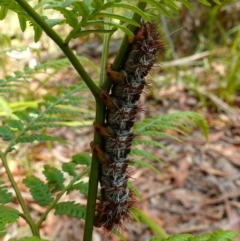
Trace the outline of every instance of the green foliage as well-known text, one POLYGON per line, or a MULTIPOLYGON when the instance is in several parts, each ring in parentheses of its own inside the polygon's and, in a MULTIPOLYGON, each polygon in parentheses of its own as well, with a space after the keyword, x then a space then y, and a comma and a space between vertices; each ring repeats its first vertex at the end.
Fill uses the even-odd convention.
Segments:
MULTIPOLYGON (((87 0, 80 2, 76 0, 62 0, 58 1, 54 0, 45 0, 40 2, 33 6, 35 11, 41 9, 44 14, 41 17, 49 27, 53 27, 57 25, 67 24, 72 30, 66 39, 68 43, 70 39, 90 34, 91 33, 110 33, 116 31, 116 29, 121 29, 126 34, 133 37, 133 33, 126 27, 129 23, 134 26, 138 26, 137 22, 131 19, 131 16, 134 12, 138 14, 147 21, 158 16, 154 13, 159 12, 168 17, 172 17, 177 14, 181 3, 191 10, 194 7, 186 0, 176 0, 178 1, 170 0, 165 1, 145 0, 140 1, 147 3, 150 7, 147 11, 143 11, 128 2, 116 0, 108 1, 87 1, 87 0), (50 14, 48 14, 49 10, 53 10, 62 14, 64 18, 52 19, 50 14), (118 13, 123 12, 123 16, 118 13), (119 23, 115 23, 117 19, 119 23), (106 21, 109 19, 113 21, 106 21)), ((17 13, 21 30, 25 32, 26 26, 26 22, 29 21, 35 32, 35 41, 37 42, 40 38, 42 34, 42 30, 35 22, 19 5, 19 1, 15 1, 1 0, 0 3, 1 8, 0 15, 1 20, 5 18, 9 10, 17 13)), ((200 0, 198 1, 210 7, 210 1, 204 0, 200 0)), ((213 1, 218 4, 222 3, 217 0, 213 1)))
MULTIPOLYGON (((141 210, 136 208, 132 212, 134 216, 134 218, 135 218, 140 221, 144 222, 144 224, 146 224, 150 229, 151 230, 152 230, 154 234, 158 235, 158 237, 167 237, 167 235, 163 229, 157 224, 156 224, 153 219, 148 216, 142 211, 141 210)), ((180 241, 180 239, 178 240, 180 241)))
POLYGON ((6 234, 5 227, 7 224, 16 222, 19 216, 19 212, 17 210, 10 207, 5 206, 1 204, 0 205, 0 238, 5 236, 4 235, 6 234))
POLYGON ((74 184, 69 188, 68 187, 67 193, 69 193, 74 190, 77 190, 81 192, 82 194, 87 195, 88 193, 88 183, 82 182, 78 182, 74 184))
POLYGON ((77 166, 80 165, 85 165, 90 166, 91 161, 91 157, 90 157, 89 153, 80 153, 73 156, 71 161, 62 165, 62 170, 70 175, 70 176, 77 177, 77 166))
POLYGON ((4 182, 0 180, 0 204, 4 204, 9 203, 13 201, 13 198, 12 193, 8 192, 7 187, 4 183, 4 182))
POLYGON ((0 0, 0 8, 1 6, 0 13, 0 20, 2 20, 6 17, 9 10, 13 11, 14 12, 18 15, 19 22, 21 30, 24 32, 26 28, 26 24, 28 21, 33 28, 35 33, 35 41, 37 41, 40 39, 42 31, 41 29, 31 17, 20 7, 16 1, 14 1, 0 0))
POLYGON ((48 240, 39 238, 39 237, 34 236, 32 237, 23 237, 19 239, 12 238, 8 240, 10 241, 50 241, 48 240))
POLYGON ((159 116, 158 116, 151 118, 147 118, 140 122, 135 123, 134 128, 138 134, 144 136, 146 132, 148 137, 150 131, 154 131, 156 132, 156 136, 158 136, 158 131, 161 135, 163 131, 165 131, 169 129, 175 130, 183 134, 185 134, 190 131, 193 127, 197 127, 201 129, 203 133, 206 138, 208 137, 208 129, 206 121, 202 116, 196 113, 187 111, 185 112, 181 112, 159 116))
MULTIPOLYGON (((172 135, 166 133, 166 130, 174 130, 184 135, 185 135, 195 127, 200 128, 207 139, 208 135, 208 127, 205 119, 200 115, 196 113, 190 112, 178 112, 180 113, 166 114, 161 116, 157 116, 152 118, 147 118, 140 122, 136 122, 133 127, 137 135, 144 137, 144 136, 149 137, 160 137, 169 138, 177 141, 181 141, 181 140, 172 135)), ((138 138, 133 141, 133 145, 141 145, 161 148, 168 152, 170 151, 162 144, 158 141, 152 140, 147 140, 138 138)), ((145 159, 149 160, 162 161, 158 157, 148 151, 135 148, 132 148, 131 155, 145 158, 145 159)), ((147 167, 147 166, 151 169, 155 171, 154 167, 149 164, 136 161, 137 166, 147 167)))
POLYGON ((68 201, 70 202, 62 202, 58 203, 55 207, 55 215, 67 215, 71 216, 75 218, 81 219, 85 219, 86 211, 86 206, 78 204, 72 201, 68 201))
POLYGON ((45 176, 48 182, 47 184, 51 192, 55 192, 60 191, 64 188, 64 183, 65 179, 62 172, 59 170, 55 168, 48 165, 44 165, 44 169, 43 173, 45 176))
POLYGON ((239 236, 237 233, 232 231, 219 229, 220 230, 217 230, 212 233, 205 234, 197 236, 194 236, 190 234, 182 234, 176 235, 166 238, 153 238, 149 240, 152 241, 230 241, 234 239, 235 237, 239 236))
POLYGON ((85 90, 86 87, 82 84, 77 85, 79 86, 73 86, 71 90, 64 90, 60 93, 60 97, 52 96, 48 95, 45 102, 40 102, 37 107, 28 107, 23 110, 19 111, 15 111, 12 113, 14 119, 7 119, 3 121, 3 126, 0 127, 0 135, 4 141, 11 141, 10 145, 6 151, 11 150, 14 145, 18 143, 30 143, 36 141, 41 142, 50 141, 65 142, 61 138, 44 134, 39 134, 40 131, 43 131, 47 128, 57 128, 71 125, 72 121, 79 116, 89 118, 89 113, 83 109, 82 110, 76 105, 83 105, 89 101, 90 99, 82 96, 80 97, 76 95, 85 90), (82 111, 85 114, 81 114, 82 111))
POLYGON ((23 180, 23 182, 30 190, 31 194, 35 201, 37 201, 40 205, 45 206, 50 204, 53 200, 52 194, 50 191, 49 186, 42 181, 38 178, 32 175, 28 176, 23 180))

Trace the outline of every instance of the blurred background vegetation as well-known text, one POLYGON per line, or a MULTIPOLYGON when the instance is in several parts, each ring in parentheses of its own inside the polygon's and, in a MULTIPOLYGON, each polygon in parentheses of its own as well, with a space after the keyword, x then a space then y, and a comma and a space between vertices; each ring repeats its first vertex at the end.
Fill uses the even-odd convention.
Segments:
MULTIPOLYGON (((154 116, 157 108, 152 108, 151 104, 164 106, 171 104, 171 89, 188 93, 188 103, 186 108, 204 115, 211 127, 221 123, 227 119, 230 123, 235 123, 240 121, 240 15, 240 1, 226 1, 221 5, 216 5, 213 1, 211 6, 207 7, 192 0, 195 10, 192 11, 183 6, 180 14, 171 19, 163 17, 158 18, 160 23, 167 47, 164 59, 151 74, 150 79, 153 79, 151 86, 146 92, 146 116, 154 116), (217 116, 213 121, 210 117, 210 113, 217 116)), ((0 117, 1 121, 6 117, 11 117, 14 111, 22 110, 28 107, 36 107, 38 103, 60 93, 74 85, 78 84, 80 80, 78 76, 53 42, 44 33, 39 43, 34 43, 32 29, 28 27, 25 33, 20 32, 18 21, 15 14, 9 14, 5 20, 0 23, 0 117), (10 80, 18 77, 19 82, 13 82, 12 91, 4 89, 4 79, 10 80)), ((60 136, 73 143, 79 135, 89 133, 87 140, 77 139, 78 146, 57 149, 53 149, 52 144, 47 143, 45 153, 41 152, 43 144, 35 146, 33 144, 17 150, 13 153, 12 167, 20 179, 22 174, 39 169, 34 163, 38 161, 44 161, 43 165, 47 163, 57 165, 58 161, 62 162, 71 155, 82 150, 89 150, 89 141, 92 137, 92 129, 88 130, 94 119, 94 102, 91 94, 86 91, 84 96, 76 96, 76 113, 80 113, 73 119, 61 120, 68 123, 69 127, 75 127, 73 135, 65 129, 48 131, 54 131, 60 136), (77 104, 80 97, 81 107, 77 104)), ((86 69, 97 83, 101 58, 103 37, 95 34, 91 34, 88 36, 74 40, 70 44, 77 54, 86 69)), ((112 62, 121 42, 122 33, 114 33, 111 44, 109 62, 112 62)), ((58 33, 67 34, 69 30, 60 26, 53 27, 58 33)), ((5 143, 0 143, 0 148, 4 148, 5 143)), ((184 100, 179 100, 183 105, 184 100)))

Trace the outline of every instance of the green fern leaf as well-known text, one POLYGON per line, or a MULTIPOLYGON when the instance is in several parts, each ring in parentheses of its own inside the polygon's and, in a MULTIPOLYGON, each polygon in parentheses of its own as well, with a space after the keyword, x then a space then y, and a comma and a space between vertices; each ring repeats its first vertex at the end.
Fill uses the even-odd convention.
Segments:
POLYGON ((152 0, 140 0, 140 2, 145 2, 156 8, 159 12, 170 18, 172 18, 173 17, 169 10, 165 8, 164 3, 159 3, 158 1, 152 0))
POLYGON ((136 13, 138 14, 144 19, 149 22, 151 21, 151 19, 147 14, 137 7, 133 5, 128 2, 129 3, 115 3, 111 6, 113 7, 127 9, 131 10, 131 11, 136 13))
POLYGON ((38 134, 33 134, 35 135, 23 135, 19 137, 16 141, 16 143, 27 143, 35 141, 43 142, 48 141, 55 141, 65 143, 65 140, 62 139, 57 137, 50 136, 38 134))
POLYGON ((72 185, 67 191, 68 195, 71 191, 76 190, 80 191, 82 194, 87 195, 88 193, 88 183, 82 182, 82 181, 75 184, 72 185))
POLYGON ((172 13, 178 14, 179 12, 179 8, 175 3, 174 1, 164 1, 164 5, 168 7, 170 11, 171 10, 174 12, 172 13))
POLYGON ((84 219, 86 214, 86 206, 74 203, 73 201, 65 202, 58 203, 55 207, 55 215, 69 215, 76 218, 80 219, 84 219))
POLYGON ((66 124, 58 124, 46 123, 44 124, 40 124, 32 125, 26 128, 26 130, 40 130, 44 128, 55 128, 66 127, 66 124))
POLYGON ((136 26, 138 27, 139 25, 139 23, 129 18, 124 17, 116 14, 104 13, 101 12, 97 14, 97 17, 103 17, 111 19, 117 19, 123 22, 123 23, 127 23, 131 25, 136 26))
POLYGON ((136 161, 134 161, 134 166, 139 167, 143 167, 141 168, 145 167, 150 169, 156 173, 159 174, 160 174, 162 173, 158 171, 154 166, 149 163, 145 161, 134 160, 136 161))
POLYGON ((166 152, 171 153, 170 150, 159 142, 158 141, 150 140, 136 139, 132 141, 133 145, 143 145, 157 147, 161 148, 166 151, 166 152))
POLYGON ((194 8, 191 3, 190 4, 188 0, 177 0, 180 2, 184 5, 189 9, 193 11, 194 11, 194 8))
POLYGON ((4 141, 9 141, 13 139, 14 137, 14 132, 7 126, 0 126, 0 138, 1 136, 4 141))
MULTIPOLYGON (((214 231, 213 233, 209 233, 201 235, 195 236, 188 234, 182 234, 174 235, 170 237, 166 238, 158 238, 156 237, 149 240, 152 241, 233 241, 234 238, 238 236, 239 236, 236 232, 232 231, 219 229, 219 230, 214 231)), ((161 234, 160 236, 162 236, 161 234)))
POLYGON ((62 190, 64 188, 64 184, 65 179, 62 172, 56 168, 52 167, 51 167, 48 165, 44 165, 44 169, 43 173, 45 176, 48 182, 47 184, 51 192, 56 192, 62 190))
POLYGON ((12 238, 7 241, 49 241, 51 240, 42 239, 38 237, 34 236, 32 237, 23 237, 19 239, 13 238, 12 238))
POLYGON ((70 162, 66 163, 63 163, 62 168, 63 171, 67 173, 71 176, 76 177, 77 175, 76 170, 75 172, 76 168, 76 163, 70 162))
POLYGON ((36 201, 41 205, 44 206, 50 204, 53 200, 52 194, 49 189, 48 185, 44 184, 45 183, 38 178, 32 175, 30 175, 23 180, 23 182, 30 190, 31 194, 36 201))
POLYGON ((57 114, 66 115, 75 116, 79 116, 79 111, 71 110, 63 108, 53 108, 55 109, 50 109, 45 112, 48 114, 57 114))
POLYGON ((224 230, 220 229, 215 231, 214 232, 211 236, 211 239, 208 241, 227 241, 231 240, 237 236, 236 233, 236 232, 228 230, 224 230))
POLYGON ((116 29, 121 29, 126 35, 130 36, 134 36, 133 31, 132 33, 129 29, 122 25, 107 21, 96 20, 93 20, 89 21, 83 24, 84 27, 96 25, 99 25, 104 27, 106 25, 110 26, 116 29))
POLYGON ((202 3, 202 4, 207 6, 211 6, 211 5, 208 1, 204 0, 198 0, 198 2, 202 3))
POLYGON ((91 164, 91 157, 89 153, 86 153, 82 152, 84 153, 79 153, 73 156, 72 157, 72 161, 76 163, 77 164, 81 165, 85 165, 90 166, 91 164))
POLYGON ((196 236, 189 239, 189 241, 209 241, 212 235, 211 233, 206 233, 208 234, 204 234, 200 236, 196 236))
POLYGON ((27 23, 27 18, 25 16, 18 14, 18 16, 20 27, 23 33, 26 29, 27 23))
POLYGON ((140 122, 135 123, 134 128, 135 129, 137 133, 141 135, 141 132, 146 131, 150 131, 154 130, 159 131, 170 129, 174 129, 181 132, 181 127, 184 131, 182 132, 183 134, 187 131, 191 130, 191 128, 195 127, 195 126, 200 128, 206 138, 208 137, 208 129, 206 121, 202 116, 196 113, 187 111, 186 112, 182 112, 170 114, 162 115, 164 116, 159 116, 152 118, 147 118, 140 122))
POLYGON ((163 132, 157 131, 159 132, 153 131, 142 131, 141 134, 141 136, 157 137, 165 138, 169 138, 175 140, 179 142, 181 142, 181 140, 175 136, 165 132, 163 132))
POLYGON ((90 10, 84 1, 81 2, 74 0, 75 1, 71 4, 74 6, 74 10, 76 11, 79 16, 82 16, 83 20, 88 16, 89 16, 90 12, 90 10))
POLYGON ((5 227, 7 224, 16 222, 19 217, 19 211, 13 208, 2 205, 0 205, 0 237, 3 237, 6 233, 5 231, 5 227))
POLYGON ((0 10, 0 20, 2 20, 6 17, 8 12, 8 8, 7 8, 3 6, 2 6, 0 10))
POLYGON ((37 42, 38 42, 42 35, 42 33, 43 33, 41 28, 36 24, 31 24, 33 25, 34 33, 34 41, 37 42))
MULTIPOLYGON (((77 17, 74 13, 73 11, 68 10, 61 6, 62 7, 51 7, 54 9, 60 12, 64 16, 66 21, 70 26, 74 28, 78 23, 77 17)), ((48 9, 47 7, 44 9, 48 9)))
POLYGON ((6 185, 3 184, 5 183, 0 180, 0 204, 5 204, 13 201, 13 198, 12 193, 8 192, 8 189, 6 185))
POLYGON ((103 6, 104 2, 103 0, 94 0, 96 1, 91 1, 91 6, 95 9, 99 9, 103 6))
POLYGON ((148 152, 144 150, 141 150, 133 148, 132 147, 130 155, 132 156, 134 155, 146 158, 146 159, 151 160, 149 159, 155 160, 161 162, 161 160, 156 156, 151 153, 148 152))
POLYGON ((21 121, 17 120, 16 120, 6 119, 8 120, 4 120, 3 123, 8 125, 9 127, 18 129, 19 131, 23 130, 24 126, 21 121))
POLYGON ((27 122, 29 122, 33 119, 28 115, 30 114, 26 111, 16 111, 12 113, 15 115, 20 119, 27 122))
POLYGON ((118 230, 114 229, 112 233, 117 237, 118 237, 120 241, 126 241, 126 239, 118 230))
POLYGON ((45 21, 50 27, 54 27, 56 25, 60 25, 64 23, 65 23, 65 19, 45 19, 45 21))

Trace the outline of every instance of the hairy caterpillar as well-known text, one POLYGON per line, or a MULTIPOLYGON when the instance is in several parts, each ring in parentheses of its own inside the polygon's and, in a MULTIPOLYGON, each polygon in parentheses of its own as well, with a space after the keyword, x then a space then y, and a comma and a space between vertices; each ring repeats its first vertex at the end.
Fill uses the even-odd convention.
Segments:
POLYGON ((158 57, 164 52, 164 45, 161 39, 157 24, 153 22, 141 22, 140 26, 136 31, 135 36, 131 41, 128 53, 125 58, 125 62, 122 66, 119 72, 113 71, 109 65, 107 71, 108 76, 113 82, 110 95, 102 91, 100 96, 107 108, 106 115, 106 122, 104 126, 94 123, 95 130, 98 131, 104 140, 104 144, 102 148, 97 145, 92 145, 93 152, 97 157, 101 165, 100 175, 101 191, 101 195, 100 200, 97 204, 96 209, 95 226, 105 228, 108 232, 117 227, 122 225, 124 221, 130 219, 130 210, 134 207, 135 201, 133 192, 127 187, 128 175, 127 170, 129 162, 128 154, 130 153, 132 141, 135 136, 131 130, 134 123, 135 117, 140 109, 137 103, 146 83, 145 78, 148 73, 156 62, 158 57))

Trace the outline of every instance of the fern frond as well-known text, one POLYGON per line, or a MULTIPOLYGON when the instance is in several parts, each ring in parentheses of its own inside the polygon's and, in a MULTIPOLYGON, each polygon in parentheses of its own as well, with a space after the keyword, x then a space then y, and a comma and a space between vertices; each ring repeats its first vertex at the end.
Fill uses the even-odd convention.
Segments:
POLYGON ((79 165, 87 165, 88 168, 91 164, 91 157, 89 153, 79 153, 73 156, 71 162, 65 163, 62 166, 62 170, 67 173, 71 176, 76 177, 77 175, 76 169, 77 170, 76 166, 79 165))
POLYGON ((53 201, 52 193, 51 193, 47 184, 46 184, 38 178, 32 175, 30 175, 23 180, 23 182, 30 190, 32 196, 40 205, 45 206, 49 204, 53 201))
POLYGON ((0 180, 0 204, 5 204, 13 201, 13 198, 12 193, 8 192, 8 188, 7 187, 4 183, 4 182, 0 180))
POLYGON ((83 152, 72 156, 72 161, 77 164, 82 165, 87 165, 88 168, 91 164, 91 157, 89 153, 83 152))
POLYGON ((5 206, 0 204, 0 237, 2 237, 6 234, 5 227, 7 224, 16 222, 19 217, 19 211, 13 208, 5 206))
MULTIPOLYGON (((25 31, 26 27, 26 22, 29 21, 30 25, 31 26, 32 26, 34 30, 35 36, 34 35, 35 42, 37 42, 41 36, 40 32, 42 31, 32 18, 22 9, 16 1, 0 0, 0 7, 6 10, 10 10, 16 13, 17 13, 21 30, 24 31, 25 31)), ((7 13, 3 14, 5 15, 2 14, 2 19, 4 19, 7 15, 7 13)))
POLYGON ((68 201, 70 202, 64 202, 58 203, 55 207, 55 215, 69 215, 76 218, 80 219, 84 219, 86 214, 86 206, 78 204, 72 201, 68 201))
POLYGON ((49 241, 51 240, 42 239, 38 237, 34 236, 32 237, 23 237, 19 239, 13 238, 12 238, 7 241, 49 241))
POLYGON ((206 121, 202 116, 196 113, 188 111, 185 112, 182 112, 170 114, 168 114, 161 116, 156 116, 158 117, 144 119, 143 121, 135 123, 134 128, 134 129, 137 133, 141 135, 142 132, 147 131, 161 131, 169 129, 174 129, 181 132, 181 128, 184 131, 181 133, 185 133, 195 127, 196 127, 200 128, 206 138, 208 135, 208 129, 206 121))
POLYGON ((2 137, 2 140, 7 141, 12 140, 14 137, 14 132, 7 126, 0 126, 0 137, 2 137))
POLYGON ((151 153, 144 150, 141 150, 133 148, 132 147, 130 155, 133 156, 137 156, 145 158, 149 160, 155 160, 161 162, 161 161, 158 157, 151 153))
POLYGON ((166 238, 153 238, 149 240, 152 241, 232 241, 238 236, 240 235, 233 231, 218 229, 220 230, 217 230, 212 233, 203 234, 203 235, 194 236, 190 234, 182 234, 174 235, 170 237, 166 238))
POLYGON ((167 147, 166 147, 158 141, 150 140, 138 139, 134 139, 136 140, 133 140, 132 144, 135 145, 143 145, 155 147, 158 147, 164 150, 169 153, 171 153, 167 147))
POLYGON ((156 137, 164 138, 168 138, 176 141, 181 142, 181 140, 175 136, 165 132, 157 131, 158 132, 154 131, 142 131, 141 134, 141 136, 156 137))
MULTIPOLYGON (((53 96, 48 96, 47 102, 42 102, 38 104, 38 108, 34 107, 29 107, 24 110, 18 111, 13 112, 15 119, 8 119, 4 121, 5 126, 0 127, 0 134, 4 141, 11 141, 9 146, 6 150, 7 153, 17 143, 27 143, 35 141, 43 142, 46 141, 53 141, 64 142, 64 140, 58 137, 42 134, 37 134, 41 131, 43 131, 47 128, 55 128, 71 126, 71 123, 74 119, 74 115, 77 119, 81 116, 84 122, 84 118, 93 118, 93 112, 81 109, 77 107, 75 100, 79 99, 73 95, 86 90, 86 86, 82 83, 77 86, 73 86, 73 88, 69 91, 62 91, 61 96, 57 98, 53 96)), ((89 99, 85 98, 86 99, 82 98, 79 103, 82 104, 89 102, 89 99)), ((83 123, 79 123, 78 125, 83 125, 83 123)))
POLYGON ((48 182, 47 183, 48 186, 51 191, 52 192, 56 192, 62 190, 64 187, 64 183, 65 179, 62 172, 56 168, 52 167, 51 167, 48 165, 44 165, 44 169, 43 173, 46 178, 48 182))
POLYGON ((76 190, 80 191, 82 194, 87 195, 88 193, 88 183, 84 182, 81 181, 81 182, 76 183, 69 187, 71 188, 68 188, 67 193, 69 194, 71 191, 76 190))
POLYGON ((30 143, 36 141, 42 142, 49 141, 55 141, 59 142, 66 143, 62 138, 56 137, 45 135, 38 134, 35 134, 31 135, 23 135, 17 138, 16 143, 30 143))
POLYGON ((77 176, 76 167, 77 164, 72 162, 67 162, 69 163, 63 163, 62 167, 62 171, 67 173, 71 176, 75 177, 77 176))
POLYGON ((153 171, 158 174, 161 174, 161 172, 154 167, 154 166, 147 162, 146 161, 134 160, 134 166, 143 168, 145 167, 153 171))

